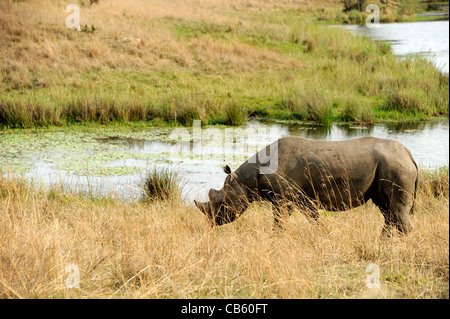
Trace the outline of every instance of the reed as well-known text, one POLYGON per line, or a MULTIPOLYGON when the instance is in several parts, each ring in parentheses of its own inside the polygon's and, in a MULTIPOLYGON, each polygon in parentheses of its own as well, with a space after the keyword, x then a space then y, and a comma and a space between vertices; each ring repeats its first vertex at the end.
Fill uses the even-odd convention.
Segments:
POLYGON ((248 116, 246 110, 240 105, 236 101, 232 101, 226 105, 224 109, 226 117, 224 122, 223 124, 234 126, 239 126, 245 124, 248 116))

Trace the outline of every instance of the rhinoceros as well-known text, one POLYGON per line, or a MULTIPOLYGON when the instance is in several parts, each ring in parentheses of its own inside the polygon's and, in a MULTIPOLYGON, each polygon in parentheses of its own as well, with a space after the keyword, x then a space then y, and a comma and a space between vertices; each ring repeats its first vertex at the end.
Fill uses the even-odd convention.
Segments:
POLYGON ((290 216, 294 208, 298 208, 311 220, 320 224, 319 210, 336 211, 344 211, 364 204, 371 199, 380 210, 385 220, 382 235, 389 236, 396 227, 401 233, 408 234, 412 229, 410 215, 413 214, 418 182, 418 167, 409 150, 399 142, 393 140, 367 137, 343 141, 321 141, 292 136, 280 138, 251 157, 233 172, 227 164, 223 170, 227 174, 222 190, 209 189, 209 202, 193 202, 207 216, 213 225, 222 225, 231 222, 240 217, 252 201, 263 200, 271 202, 274 219, 274 229, 282 228, 284 216, 290 216))

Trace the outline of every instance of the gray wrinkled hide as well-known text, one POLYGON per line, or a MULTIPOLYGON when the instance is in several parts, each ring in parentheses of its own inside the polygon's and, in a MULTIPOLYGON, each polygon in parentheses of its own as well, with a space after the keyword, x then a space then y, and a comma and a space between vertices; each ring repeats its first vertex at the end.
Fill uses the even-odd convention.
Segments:
MULTIPOLYGON (((361 205, 371 199, 381 211, 385 219, 384 235, 390 235, 392 226, 396 226, 399 231, 407 233, 412 229, 410 215, 413 211, 413 201, 417 189, 418 171, 417 166, 408 149, 397 141, 368 137, 345 141, 318 141, 295 137, 286 137, 278 140, 278 156, 270 155, 271 167, 277 160, 277 171, 272 173, 262 174, 260 169, 268 164, 261 164, 256 154, 244 163, 234 172, 227 166, 224 170, 228 175, 225 180, 224 187, 220 190, 210 189, 209 194, 209 202, 201 203, 194 201, 200 210, 207 215, 213 224, 220 225, 231 222, 240 216, 253 200, 269 200, 273 205, 275 225, 279 224, 283 215, 289 215, 295 206, 314 220, 318 222, 318 210, 339 211, 350 209, 361 205)), ((270 152, 270 145, 265 148, 268 155, 270 152)))

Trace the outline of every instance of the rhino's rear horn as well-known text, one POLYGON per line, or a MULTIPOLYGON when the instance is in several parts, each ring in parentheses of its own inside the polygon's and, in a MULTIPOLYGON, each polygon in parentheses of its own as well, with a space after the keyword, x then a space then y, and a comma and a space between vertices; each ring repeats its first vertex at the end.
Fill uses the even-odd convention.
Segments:
POLYGON ((223 201, 223 195, 221 191, 213 189, 210 189, 208 193, 209 201, 215 206, 216 206, 223 201))

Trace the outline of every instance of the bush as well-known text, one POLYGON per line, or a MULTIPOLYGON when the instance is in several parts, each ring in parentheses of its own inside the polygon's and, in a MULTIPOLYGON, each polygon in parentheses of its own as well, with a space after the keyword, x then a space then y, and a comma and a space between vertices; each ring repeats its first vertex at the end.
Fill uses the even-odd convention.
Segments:
POLYGON ((143 201, 166 200, 175 200, 181 198, 180 182, 179 177, 177 173, 171 170, 167 169, 159 169, 161 170, 155 169, 149 171, 146 176, 144 180, 143 187, 143 201))
POLYGON ((347 12, 353 10, 358 10, 362 12, 365 8, 365 5, 364 5, 366 1, 364 0, 344 0, 340 1, 342 2, 344 6, 344 10, 342 11, 347 12))

